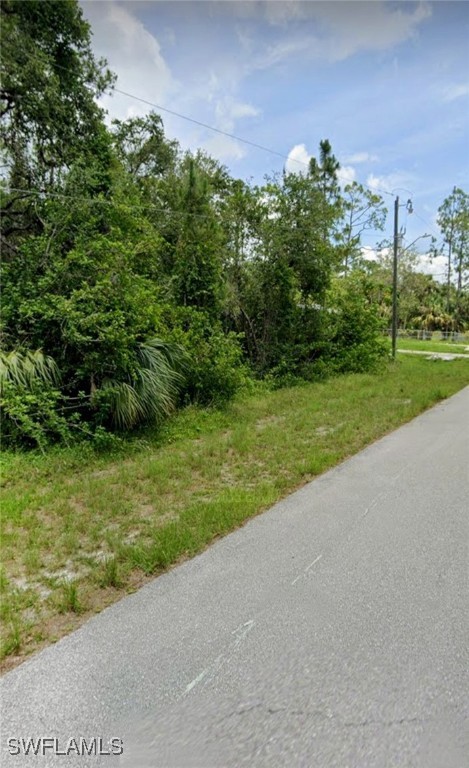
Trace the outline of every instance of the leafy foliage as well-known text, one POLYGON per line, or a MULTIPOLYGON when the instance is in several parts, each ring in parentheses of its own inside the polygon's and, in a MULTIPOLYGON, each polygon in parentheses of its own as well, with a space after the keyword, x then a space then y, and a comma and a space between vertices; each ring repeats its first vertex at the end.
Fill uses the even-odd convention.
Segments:
POLYGON ((125 381, 105 379, 100 388, 93 393, 92 404, 108 415, 111 422, 119 429, 129 430, 140 423, 151 423, 160 420, 171 413, 174 408, 179 388, 183 380, 180 370, 184 357, 182 349, 173 344, 156 339, 139 344, 136 350, 136 363, 133 374, 125 381))
MULTIPOLYGON (((0 92, 0 137, 2 161, 9 170, 9 192, 2 201, 2 241, 8 253, 21 233, 41 231, 41 220, 35 211, 34 198, 27 193, 34 189, 55 191, 57 185, 75 163, 95 162, 96 156, 105 161, 107 138, 102 121, 102 113, 95 100, 111 86, 114 79, 103 60, 96 60, 92 52, 90 26, 83 18, 82 10, 76 0, 59 0, 55 2, 4 0, 0 8, 2 28, 2 84, 0 92)), ((106 180, 101 178, 101 189, 105 188, 106 180)))
POLYGON ((456 303, 459 304, 463 288, 467 288, 467 280, 469 273, 469 195, 460 188, 454 187, 453 191, 443 202, 438 211, 438 224, 440 228, 443 242, 440 248, 440 252, 447 251, 448 266, 447 271, 447 313, 451 311, 451 278, 452 270, 456 271, 457 285, 456 303))
POLYGON ((341 373, 350 372, 364 372, 376 369, 388 352, 388 347, 382 335, 383 324, 379 317, 377 306, 372 302, 372 283, 362 274, 357 272, 346 279, 342 279, 335 285, 331 295, 329 339, 327 358, 331 360, 334 370, 341 373))
POLYGON ((58 388, 60 375, 55 361, 40 350, 23 352, 18 350, 14 350, 8 353, 0 353, 0 406, 2 417, 2 437, 5 445, 26 444, 36 445, 42 449, 53 439, 61 439, 67 441, 70 437, 69 425, 66 420, 60 413, 60 408, 63 404, 61 394, 58 388))
POLYGON ((247 367, 244 363, 239 336, 232 332, 225 333, 220 322, 213 323, 209 315, 194 308, 179 308, 173 319, 173 330, 171 336, 180 346, 188 351, 185 369, 185 381, 182 389, 183 401, 212 405, 220 405, 231 399, 243 384, 247 375, 247 367))
MULTIPOLYGON (((355 183, 341 190, 338 180, 339 164, 327 139, 322 140, 306 171, 270 176, 258 187, 232 178, 225 167, 202 151, 189 154, 165 136, 162 118, 154 113, 106 125, 96 98, 112 87, 114 79, 105 61, 93 57, 90 28, 76 0, 5 0, 2 4, 1 152, 6 171, 0 186, 3 296, 1 334, 2 349, 1 368, 5 440, 10 444, 44 445, 79 434, 104 447, 122 439, 114 434, 145 424, 157 424, 180 403, 220 404, 230 399, 253 376, 264 377, 275 385, 335 372, 372 369, 382 358, 381 331, 390 313, 389 269, 383 261, 362 275, 361 236, 366 230, 383 228, 386 214, 382 198, 355 183)), ((467 195, 458 189, 440 211, 442 232, 458 275, 454 313, 445 307, 438 287, 409 268, 401 268, 399 291, 401 322, 410 325, 462 327, 468 312, 464 289, 467 248, 467 195)))

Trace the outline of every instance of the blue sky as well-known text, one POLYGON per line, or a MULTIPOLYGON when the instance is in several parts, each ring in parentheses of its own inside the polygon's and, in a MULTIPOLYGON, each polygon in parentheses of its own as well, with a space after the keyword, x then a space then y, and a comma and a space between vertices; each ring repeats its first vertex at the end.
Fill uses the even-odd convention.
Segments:
MULTIPOLYGON (((208 2, 204 0, 160 2, 85 0, 81 5, 92 26, 95 52, 105 56, 118 78, 118 88, 286 155, 288 161, 162 112, 167 136, 178 139, 187 150, 201 147, 224 163, 235 177, 262 182, 264 175, 287 168, 298 171, 318 149, 319 140, 328 137, 342 166, 343 181, 354 179, 391 194, 384 195, 390 212, 397 193, 404 203, 411 196, 415 214, 407 217, 404 207, 400 212, 408 243, 425 232, 435 233, 437 208, 455 185, 469 188, 469 3, 449 0, 437 2, 328 1, 208 2)), ((117 94, 102 101, 111 116, 122 118, 146 113, 150 108, 134 99, 117 94)), ((437 274, 445 268, 438 262, 427 269, 437 274)), ((386 235, 392 233, 392 216, 388 216, 386 235)), ((372 246, 377 238, 372 232, 365 243, 372 246)), ((422 252, 427 241, 419 241, 422 252)))

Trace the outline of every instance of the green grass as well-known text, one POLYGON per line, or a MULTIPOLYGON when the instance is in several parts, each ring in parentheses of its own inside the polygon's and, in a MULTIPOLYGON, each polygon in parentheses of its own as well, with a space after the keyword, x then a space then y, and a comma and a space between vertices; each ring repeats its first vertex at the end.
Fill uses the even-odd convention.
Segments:
POLYGON ((426 340, 422 340, 407 338, 398 338, 397 343, 397 348, 401 349, 423 351, 431 353, 434 352, 443 352, 463 354, 469 354, 469 352, 464 351, 469 347, 469 339, 465 342, 457 343, 442 341, 426 340))
POLYGON ((1 613, 4 629, 2 645, 3 669, 9 668, 29 653, 67 633, 92 614, 184 558, 189 557, 306 482, 469 383, 469 367, 466 360, 443 362, 405 355, 379 375, 352 375, 274 392, 260 391, 239 398, 224 410, 189 408, 179 413, 158 432, 144 434, 110 454, 96 454, 91 448, 55 449, 46 454, 7 454, 3 456, 1 613))

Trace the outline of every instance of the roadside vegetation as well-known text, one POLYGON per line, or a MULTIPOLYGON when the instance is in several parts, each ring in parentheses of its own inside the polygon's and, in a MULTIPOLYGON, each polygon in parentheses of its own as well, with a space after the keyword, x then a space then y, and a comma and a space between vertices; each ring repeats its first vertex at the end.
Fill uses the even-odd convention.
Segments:
POLYGON ((469 363, 463 359, 448 363, 409 356, 375 374, 347 374, 321 382, 270 391, 264 386, 239 396, 223 409, 187 407, 157 431, 147 431, 103 454, 91 448, 55 448, 46 453, 6 453, 3 461, 2 522, 3 569, 2 573, 3 669, 7 669, 32 652, 77 627, 84 619, 178 562, 204 549, 207 545, 311 479, 469 383, 469 363))
MULTIPOLYGON (((257 185, 233 177, 225 166, 203 151, 187 152, 165 134, 162 118, 153 112, 123 121, 107 121, 98 99, 113 90, 115 77, 93 53, 91 30, 77 0, 3 0, 1 6, 2 88, 0 96, 0 234, 2 254, 2 311, 0 329, 0 400, 4 462, 2 617, 6 627, 2 653, 11 660, 61 635, 87 615, 152 575, 195 552, 297 486, 466 383, 466 361, 441 366, 410 360, 389 367, 389 341, 384 337, 392 319, 392 273, 389 243, 381 242, 374 262, 363 258, 362 235, 385 231, 387 212, 383 197, 359 183, 341 184, 340 165, 327 138, 302 172, 273 174, 257 185)), ((468 193, 456 187, 439 208, 440 238, 432 243, 432 253, 447 255, 448 282, 444 285, 418 271, 418 253, 402 247, 399 257, 399 326, 406 330, 463 332, 469 323, 468 193)))
MULTIPOLYGON (((178 408, 190 404, 223 404, 250 382, 262 380, 281 386, 300 381, 317 381, 338 373, 376 371, 388 356, 381 332, 390 326, 392 281, 389 243, 381 243, 375 263, 363 259, 362 234, 385 230, 387 211, 383 197, 356 182, 341 187, 340 166, 327 139, 321 140, 317 155, 302 172, 269 175, 260 186, 234 178, 222 164, 202 151, 184 152, 166 133, 158 113, 107 123, 97 101, 103 93, 112 92, 116 78, 93 53, 90 28, 76 0, 2 2, 2 81, 0 139, 3 172, 0 184, 2 267, 2 317, 0 331, 0 390, 4 448, 48 447, 87 441, 102 448, 135 428, 161 423, 178 408)), ((440 240, 432 245, 433 252, 448 254, 448 282, 445 286, 418 272, 416 252, 403 248, 399 260, 399 321, 402 328, 451 331, 463 330, 469 319, 467 283, 469 195, 456 187, 439 209, 440 240)))

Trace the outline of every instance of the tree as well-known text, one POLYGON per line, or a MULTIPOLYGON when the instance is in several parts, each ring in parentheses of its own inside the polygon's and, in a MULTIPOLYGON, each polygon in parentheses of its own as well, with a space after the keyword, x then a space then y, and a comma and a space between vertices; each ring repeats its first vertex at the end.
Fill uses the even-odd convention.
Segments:
POLYGON ((384 202, 381 196, 355 181, 344 188, 342 206, 343 228, 337 232, 337 241, 343 252, 343 267, 346 274, 350 267, 359 262, 361 257, 361 237, 364 232, 371 230, 384 230, 387 212, 384 202))
POLYGON ((26 3, 18 0, 3 0, 0 8, 2 23, 2 83, 0 94, 2 125, 1 129, 2 151, 7 153, 14 163, 18 151, 25 155, 31 170, 34 163, 40 166, 44 180, 52 178, 53 170, 68 165, 86 149, 103 115, 95 100, 113 83, 113 75, 107 70, 105 61, 95 59, 91 46, 91 31, 76 0, 30 0, 26 3))
POLYGON ((340 192, 337 175, 340 168, 340 164, 332 151, 332 147, 328 139, 320 140, 319 149, 319 163, 316 158, 312 157, 309 163, 309 175, 318 182, 321 190, 328 203, 332 203, 336 202, 339 196, 340 192))
MULTIPOLYGON (((456 329, 460 324, 456 316, 448 314, 445 310, 445 288, 430 275, 419 271, 420 256, 414 246, 400 251, 398 262, 398 325, 402 329, 428 330, 426 331, 440 330, 447 331, 456 329)), ((386 321, 388 329, 391 317, 393 271, 392 243, 383 240, 378 249, 378 262, 364 262, 363 266, 373 287, 373 300, 379 308, 380 314, 386 321)), ((451 285, 452 295, 456 289, 451 285)))
POLYGON ((162 120, 158 114, 151 112, 147 116, 132 118, 125 121, 114 120, 112 124, 113 141, 123 165, 132 178, 153 183, 174 168, 178 152, 178 145, 176 141, 170 141, 166 139, 162 120))
POLYGON ((254 355, 253 363, 258 370, 265 372, 271 369, 297 371, 304 363, 318 356, 321 342, 321 326, 325 320, 325 302, 331 276, 337 265, 338 252, 334 242, 333 232, 340 213, 340 207, 337 202, 339 189, 336 180, 337 165, 328 142, 321 142, 321 164, 313 160, 307 173, 288 173, 268 178, 265 185, 257 190, 259 210, 263 210, 262 222, 256 227, 256 237, 250 241, 250 253, 244 269, 245 280, 240 302, 246 322, 244 326, 249 352, 254 355))
MULTIPOLYGON (((69 169, 85 157, 96 165, 96 158, 107 153, 109 143, 102 119, 103 114, 96 101, 97 97, 112 86, 113 78, 104 60, 96 60, 91 47, 91 31, 76 0, 30 0, 24 3, 17 0, 4 0, 0 8, 2 27, 2 53, 1 57, 2 83, 0 91, 0 141, 2 162, 8 169, 6 192, 2 196, 2 241, 8 250, 30 232, 38 232, 42 226, 35 212, 34 200, 28 193, 33 190, 52 191, 57 189, 69 169)), ((94 178, 94 194, 108 189, 109 181, 104 173, 94 178)), ((104 167, 109 165, 109 156, 105 156, 104 167)))
POLYGON ((179 220, 176 224, 177 238, 174 248, 173 261, 171 275, 174 299, 184 306, 194 306, 206 311, 213 316, 218 316, 221 307, 222 281, 222 249, 223 235, 218 218, 211 203, 213 193, 209 179, 200 168, 195 158, 189 157, 178 193, 178 204, 176 212, 179 220))
POLYGON ((444 247, 447 247, 448 268, 447 279, 447 310, 449 314, 451 307, 451 282, 452 268, 457 274, 457 301, 458 305, 468 275, 469 267, 469 195, 460 188, 454 187, 452 192, 443 202, 439 208, 437 221, 441 231, 444 247))

